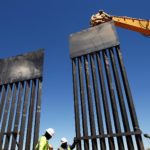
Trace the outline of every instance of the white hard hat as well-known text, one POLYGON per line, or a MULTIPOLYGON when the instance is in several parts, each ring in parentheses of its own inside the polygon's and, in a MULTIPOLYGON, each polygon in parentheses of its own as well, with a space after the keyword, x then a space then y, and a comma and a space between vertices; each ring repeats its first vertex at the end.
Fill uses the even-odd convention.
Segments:
POLYGON ((50 128, 46 129, 46 131, 49 135, 54 136, 55 132, 54 129, 50 128))
POLYGON ((62 143, 67 143, 68 142, 66 138, 62 137, 64 138, 61 138, 61 143, 64 144, 62 143))

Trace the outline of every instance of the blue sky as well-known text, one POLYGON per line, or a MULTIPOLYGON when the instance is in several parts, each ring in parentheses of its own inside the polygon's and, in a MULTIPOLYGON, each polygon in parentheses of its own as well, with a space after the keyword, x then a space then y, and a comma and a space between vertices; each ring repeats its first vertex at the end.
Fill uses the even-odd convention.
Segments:
MULTIPOLYGON (((40 134, 42 134, 46 128, 51 127, 55 128, 56 132, 55 138, 50 142, 54 145, 54 149, 58 147, 60 138, 64 136, 68 138, 69 142, 72 143, 72 140, 75 135, 74 128, 73 96, 72 91, 72 81, 71 62, 69 56, 69 34, 76 32, 89 27, 89 20, 91 15, 102 9, 111 14, 122 16, 120 15, 146 19, 150 18, 148 11, 150 5, 150 1, 146 0, 142 1, 130 0, 121 1, 115 0, 110 1, 108 0, 48 0, 39 1, 41 0, 21 1, 17 0, 9 1, 0 1, 0 57, 2 58, 24 53, 41 48, 45 48, 44 78, 43 89, 41 123, 40 134)), ((119 29, 117 28, 124 60, 133 95, 141 129, 145 132, 150 132, 150 122, 149 118, 150 110, 150 66, 150 60, 149 58, 150 54, 149 47, 150 39, 143 36, 137 33, 123 29, 119 29)), ((150 144, 147 140, 144 140, 146 147, 150 144)))

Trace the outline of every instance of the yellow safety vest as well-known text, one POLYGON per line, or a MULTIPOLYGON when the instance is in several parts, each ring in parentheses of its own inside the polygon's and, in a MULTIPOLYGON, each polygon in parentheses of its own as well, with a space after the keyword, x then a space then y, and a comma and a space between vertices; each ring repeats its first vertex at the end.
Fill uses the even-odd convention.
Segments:
MULTIPOLYGON (((67 148, 67 150, 71 150, 69 145, 67 148)), ((64 150, 64 149, 60 147, 59 150, 64 150)))
POLYGON ((45 136, 41 136, 41 137, 38 142, 35 148, 35 150, 49 150, 49 144, 45 136))

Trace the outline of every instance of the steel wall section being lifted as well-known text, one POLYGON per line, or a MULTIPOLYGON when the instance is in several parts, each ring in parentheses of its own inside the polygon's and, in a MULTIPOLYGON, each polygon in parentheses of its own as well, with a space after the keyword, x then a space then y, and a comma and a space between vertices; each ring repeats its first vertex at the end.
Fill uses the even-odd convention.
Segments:
POLYGON ((133 150, 144 150, 144 148, 141 135, 142 133, 139 127, 134 105, 128 81, 121 53, 118 37, 114 26, 112 21, 95 27, 90 28, 74 34, 70 35, 70 54, 72 61, 73 82, 75 117, 76 139, 80 140, 76 150, 126 150, 124 149, 133 150))
POLYGON ((44 50, 42 49, 37 51, 14 57, 4 59, 0 59, 0 68, 1 66, 0 73, 0 149, 11 150, 33 150, 38 140, 39 134, 40 115, 41 107, 41 103, 42 81, 43 63, 44 59, 44 50))

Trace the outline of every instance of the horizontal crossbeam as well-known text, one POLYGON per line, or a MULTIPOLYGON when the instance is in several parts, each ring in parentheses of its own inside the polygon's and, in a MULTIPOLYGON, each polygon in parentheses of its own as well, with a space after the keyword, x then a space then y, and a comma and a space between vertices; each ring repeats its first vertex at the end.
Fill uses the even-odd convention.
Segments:
POLYGON ((92 139, 101 138, 99 139, 106 138, 117 137, 126 136, 137 135, 141 135, 142 133, 140 130, 139 131, 135 131, 129 132, 120 133, 106 134, 102 134, 104 135, 100 134, 102 135, 90 136, 76 137, 75 140, 81 140, 92 139))

